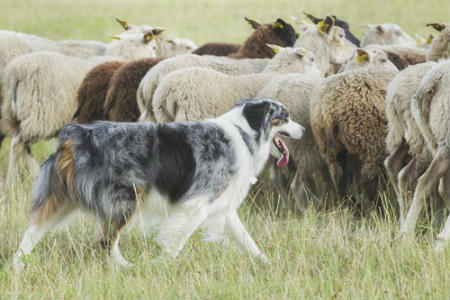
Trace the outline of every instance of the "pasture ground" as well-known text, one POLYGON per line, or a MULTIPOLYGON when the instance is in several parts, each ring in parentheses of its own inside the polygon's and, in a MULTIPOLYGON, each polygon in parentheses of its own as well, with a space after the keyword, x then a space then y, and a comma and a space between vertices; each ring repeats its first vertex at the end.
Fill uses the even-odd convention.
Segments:
MULTIPOLYGON (((279 217, 277 196, 266 185, 264 179, 260 180, 241 208, 240 214, 248 230, 270 260, 270 264, 265 265, 231 248, 223 248, 215 244, 203 243, 198 233, 191 238, 177 259, 169 261, 153 261, 161 252, 150 237, 144 237, 135 229, 121 237, 121 248, 125 257, 136 265, 132 268, 119 270, 107 264, 104 251, 90 239, 96 227, 90 218, 77 218, 72 226, 45 237, 28 259, 28 266, 22 274, 17 274, 8 266, 27 225, 31 179, 28 175, 22 182, 11 189, 0 191, 0 299, 51 298, 134 299, 155 298, 167 299, 182 298, 308 298, 335 299, 368 298, 450 299, 450 247, 441 254, 433 253, 433 245, 438 228, 425 216, 421 221, 414 240, 401 240, 397 238, 398 231, 395 210, 395 199, 389 191, 383 195, 388 208, 385 215, 373 213, 363 217, 355 217, 351 207, 342 206, 328 211, 309 210, 302 216, 291 214, 285 218, 279 217)), ((179 0, 175 1, 105 0, 94 1, 2 0, 0 4, 0 28, 31 33, 55 39, 93 39, 107 41, 108 35, 121 32, 113 18, 124 18, 135 24, 148 24, 166 27, 168 33, 193 39, 199 45, 208 41, 242 42, 252 30, 242 19, 247 16, 261 22, 269 22, 280 16, 288 21, 291 15, 299 15, 304 11, 319 15, 332 13, 348 21, 357 35, 361 37, 364 32, 355 25, 390 21, 397 23, 413 36, 415 32, 424 35, 431 31, 423 25, 433 21, 449 22, 449 0, 377 0, 359 1, 329 0, 299 1, 179 0)), ((55 142, 40 142, 32 148, 34 155, 42 160, 55 149, 55 142)), ((0 186, 2 186, 7 167, 9 139, 4 142, 0 155, 0 186)))

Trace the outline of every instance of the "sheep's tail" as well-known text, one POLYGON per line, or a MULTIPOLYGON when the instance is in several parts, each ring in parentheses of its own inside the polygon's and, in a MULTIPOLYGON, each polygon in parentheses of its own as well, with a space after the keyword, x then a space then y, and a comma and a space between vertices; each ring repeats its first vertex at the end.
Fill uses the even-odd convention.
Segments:
POLYGON ((423 105, 416 100, 416 97, 413 97, 413 101, 411 103, 411 112, 416 123, 431 153, 433 153, 433 149, 436 149, 436 143, 433 135, 429 126, 428 120, 423 111, 423 105))
POLYGON ((388 133, 386 139, 386 143, 387 151, 391 154, 395 149, 395 148, 401 144, 403 139, 405 136, 405 129, 402 122, 402 119, 399 114, 397 109, 395 103, 397 99, 393 96, 392 98, 388 98, 386 110, 386 114, 388 121, 388 133))

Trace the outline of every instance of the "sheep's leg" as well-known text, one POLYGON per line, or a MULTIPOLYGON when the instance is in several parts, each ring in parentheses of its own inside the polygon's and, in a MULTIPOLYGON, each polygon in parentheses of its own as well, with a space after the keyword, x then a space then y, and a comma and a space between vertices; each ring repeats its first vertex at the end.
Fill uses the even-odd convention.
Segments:
POLYGON ((33 177, 38 173, 39 169, 39 165, 37 161, 31 156, 31 149, 29 144, 30 143, 26 141, 19 135, 12 137, 10 148, 9 162, 6 180, 6 186, 10 186, 17 178, 21 173, 22 169, 26 166, 30 171, 33 177))
POLYGON ((398 189, 397 198, 399 206, 399 223, 400 227, 404 223, 407 210, 405 203, 405 199, 409 198, 410 185, 411 185, 413 181, 417 179, 423 172, 427 167, 424 163, 419 161, 414 157, 398 174, 398 189))
POLYGON ((440 180, 438 190, 440 197, 434 197, 431 202, 431 210, 434 217, 434 225, 440 226, 444 220, 445 216, 445 210, 448 206, 450 202, 450 171, 446 173, 440 180))
MULTIPOLYGON (((450 238, 450 214, 447 218, 445 225, 441 232, 437 235, 437 239, 435 245, 435 251, 440 252, 444 249, 450 238)), ((442 198, 443 206, 447 206, 450 202, 450 172, 447 172, 443 177, 440 182, 439 187, 439 193, 442 198)), ((445 210, 443 209, 440 211, 442 212, 445 210)))
POLYGON ((5 137, 3 134, 0 134, 0 148, 1 150, 1 146, 3 141, 5 137))
POLYGON ((344 196, 341 194, 344 192, 340 186, 343 174, 343 171, 338 161, 331 161, 326 163, 328 163, 328 165, 329 171, 334 185, 340 196, 344 196))
POLYGON ((361 173, 360 185, 361 189, 361 206, 364 212, 368 212, 369 208, 376 202, 377 192, 377 174, 376 167, 369 165, 364 164, 361 173))
POLYGON ((302 170, 298 169, 293 179, 290 187, 291 191, 291 196, 294 198, 296 207, 302 212, 306 210, 310 204, 310 200, 312 200, 318 204, 319 204, 319 200, 314 192, 314 183, 310 176, 306 176, 302 170))
POLYGON ((397 177, 400 171, 404 166, 403 161, 408 153, 408 146, 404 140, 403 140, 401 145, 398 146, 384 161, 384 165, 386 169, 388 177, 394 188, 398 197, 399 194, 397 177))
POLYGON ((272 160, 271 168, 270 170, 276 190, 280 196, 281 200, 281 211, 283 215, 287 214, 288 210, 292 207, 291 206, 289 202, 290 198, 288 192, 287 193, 288 187, 288 181, 284 175, 283 173, 284 171, 280 168, 276 166, 276 161, 272 160))
POLYGON ((401 227, 400 234, 403 235, 412 233, 416 225, 422 209, 423 208, 425 199, 430 193, 442 176, 447 172, 450 165, 450 159, 449 154, 445 151, 438 151, 431 163, 427 169, 419 179, 415 191, 414 196, 405 221, 401 227))

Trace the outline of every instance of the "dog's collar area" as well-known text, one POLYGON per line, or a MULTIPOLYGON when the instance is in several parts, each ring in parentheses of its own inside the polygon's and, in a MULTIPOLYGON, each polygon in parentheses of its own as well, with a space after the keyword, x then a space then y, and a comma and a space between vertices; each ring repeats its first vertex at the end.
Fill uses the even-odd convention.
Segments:
POLYGON ((251 138, 249 134, 244 131, 241 127, 235 124, 234 125, 238 130, 249 151, 252 155, 254 154, 254 150, 253 146, 251 142, 251 138))

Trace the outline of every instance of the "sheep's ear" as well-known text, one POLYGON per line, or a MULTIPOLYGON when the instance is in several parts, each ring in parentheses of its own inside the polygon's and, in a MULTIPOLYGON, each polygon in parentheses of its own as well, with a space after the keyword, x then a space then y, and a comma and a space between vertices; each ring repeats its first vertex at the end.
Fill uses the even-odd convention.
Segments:
POLYGON ((326 18, 322 21, 321 21, 317 24, 319 32, 323 34, 329 34, 331 31, 332 26, 333 28, 334 23, 334 19, 330 16, 326 16, 326 18))
POLYGON ((302 13, 315 24, 318 24, 321 20, 322 22, 322 19, 314 17, 314 16, 308 13, 304 12, 302 13))
POLYGON ((441 31, 446 28, 446 25, 441 23, 428 23, 430 24, 426 24, 426 26, 430 26, 434 28, 436 30, 440 32, 441 31))
POLYGON ((170 44, 175 45, 176 44, 174 40, 172 39, 166 39, 166 42, 170 44))
POLYGON ((300 33, 296 33, 295 37, 296 35, 296 39, 298 39, 302 36, 301 35, 300 33))
POLYGON ((299 57, 302 58, 307 55, 308 51, 306 49, 302 48, 298 48, 297 50, 296 48, 296 52, 299 57))
POLYGON ((282 29, 284 28, 286 24, 285 21, 279 18, 272 24, 272 28, 275 29, 282 29))
POLYGON ((118 35, 114 35, 110 36, 112 40, 120 40, 120 36, 118 35))
POLYGON ((434 35, 433 34, 429 34, 427 38, 426 39, 425 43, 428 45, 431 44, 434 38, 434 35))
POLYGON ((358 48, 356 50, 357 54, 355 58, 356 62, 361 65, 365 64, 365 63, 369 62, 369 58, 370 59, 368 54, 364 49, 358 48))
POLYGON ((122 26, 124 30, 128 30, 132 28, 134 26, 130 24, 129 24, 127 20, 121 20, 118 18, 116 18, 116 21, 122 26))
POLYGON ((376 29, 379 34, 385 33, 384 32, 384 30, 382 25, 380 24, 376 26, 376 29))
POLYGON ((257 22, 246 17, 243 18, 251 25, 253 29, 256 29, 260 27, 262 25, 257 22))
POLYGON ((153 36, 156 36, 160 34, 165 31, 165 28, 159 27, 152 29, 151 32, 153 36))
POLYGON ((279 53, 282 48, 282 47, 277 45, 271 44, 265 44, 272 49, 275 53, 279 53))

